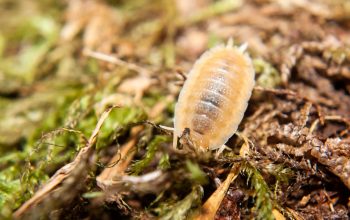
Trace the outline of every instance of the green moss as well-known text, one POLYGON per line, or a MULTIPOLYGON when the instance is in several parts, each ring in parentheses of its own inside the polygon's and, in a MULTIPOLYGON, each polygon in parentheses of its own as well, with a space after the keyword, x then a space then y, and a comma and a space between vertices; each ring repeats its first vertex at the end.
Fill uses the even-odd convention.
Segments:
POLYGON ((216 1, 204 8, 195 13, 193 13, 190 17, 185 19, 185 20, 181 19, 177 22, 179 26, 185 25, 189 25, 195 23, 208 19, 214 16, 218 15, 234 10, 238 8, 242 5, 243 1, 239 0, 231 1, 233 0, 218 0, 220 1, 216 1))
POLYGON ((124 108, 119 108, 111 112, 109 116, 105 121, 101 129, 99 134, 99 138, 97 142, 96 147, 98 149, 109 146, 107 145, 118 138, 117 137, 124 133, 125 129, 129 128, 127 127, 128 124, 136 123, 142 121, 146 119, 146 116, 142 109, 134 107, 122 107, 124 108))
POLYGON ((214 33, 210 33, 208 41, 208 48, 211 48, 217 45, 222 44, 224 43, 223 39, 222 39, 214 33))
POLYGON ((265 88, 275 88, 281 84, 281 77, 279 73, 271 64, 266 61, 262 59, 254 59, 253 62, 254 68, 256 72, 258 75, 257 81, 257 85, 261 86, 265 88))
POLYGON ((48 16, 36 16, 26 19, 22 24, 23 26, 19 27, 19 33, 17 37, 24 41, 28 41, 26 46, 21 47, 18 53, 13 56, 8 56, 4 59, 0 59, 0 67, 6 76, 9 77, 15 78, 22 81, 24 83, 32 83, 38 75, 39 71, 38 67, 43 60, 45 56, 56 41, 58 36, 58 26, 54 19, 53 19, 48 16))
POLYGON ((257 214, 256 215, 257 219, 272 220, 274 219, 272 212, 273 203, 270 190, 267 184, 262 176, 258 170, 248 162, 243 162, 241 166, 241 173, 242 173, 247 176, 247 181, 255 191, 255 206, 253 211, 257 214))
POLYGON ((146 149, 147 151, 143 158, 143 159, 140 160, 132 164, 132 173, 136 174, 136 175, 141 173, 146 167, 150 165, 150 164, 154 158, 157 151, 161 143, 167 142, 171 139, 167 136, 160 135, 156 135, 153 140, 149 143, 146 149))
POLYGON ((208 181, 206 174, 202 171, 199 165, 189 160, 187 160, 186 163, 186 167, 190 173, 190 179, 196 183, 202 185, 207 183, 208 181))
POLYGON ((160 211, 161 214, 160 219, 165 220, 180 220, 187 219, 187 218, 191 213, 191 209, 198 207, 201 205, 201 201, 204 192, 202 187, 200 186, 194 186, 191 193, 187 195, 184 199, 179 201, 174 204, 163 204, 160 211))
POLYGON ((4 35, 0 33, 0 58, 2 58, 4 51, 6 47, 6 39, 4 35))
POLYGON ((166 170, 170 168, 171 166, 169 159, 169 154, 165 153, 164 153, 159 161, 159 163, 158 167, 163 170, 166 170))

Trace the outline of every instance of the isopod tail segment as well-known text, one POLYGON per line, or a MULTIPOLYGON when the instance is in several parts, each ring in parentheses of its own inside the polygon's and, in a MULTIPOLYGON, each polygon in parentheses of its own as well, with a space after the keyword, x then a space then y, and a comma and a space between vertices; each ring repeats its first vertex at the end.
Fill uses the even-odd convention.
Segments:
POLYGON ((193 147, 199 152, 203 151, 216 150, 219 155, 228 147, 224 145, 227 141, 237 130, 238 126, 243 118, 245 112, 255 84, 255 74, 251 59, 246 52, 247 47, 246 43, 239 47, 233 46, 233 41, 231 38, 226 45, 219 45, 205 52, 195 63, 187 78, 181 91, 175 107, 174 122, 174 132, 173 147, 177 149, 178 144, 187 141, 180 140, 185 137, 192 143, 193 147), (187 135, 183 136, 185 128, 188 130, 187 135))
MULTIPOLYGON (((243 44, 239 46, 238 50, 243 53, 247 50, 248 46, 248 43, 247 42, 243 43, 243 44)), ((226 45, 226 48, 233 48, 234 46, 234 42, 233 38, 229 38, 229 39, 226 45)))

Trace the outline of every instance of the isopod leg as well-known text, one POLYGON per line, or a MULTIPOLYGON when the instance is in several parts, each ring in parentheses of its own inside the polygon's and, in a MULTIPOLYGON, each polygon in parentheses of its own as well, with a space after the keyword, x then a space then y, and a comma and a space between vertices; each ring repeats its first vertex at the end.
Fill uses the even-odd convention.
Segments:
POLYGON ((244 158, 249 154, 250 146, 253 146, 254 148, 254 143, 250 140, 249 139, 247 136, 242 133, 238 132, 236 132, 236 135, 244 141, 244 143, 241 147, 240 152, 240 156, 244 158))
POLYGON ((176 70, 176 73, 179 79, 180 80, 178 80, 174 83, 179 86, 183 86, 185 81, 187 80, 187 77, 184 72, 180 70, 176 70))
POLYGON ((177 146, 178 138, 177 136, 174 131, 173 145, 173 148, 176 149, 177 149, 177 146))
POLYGON ((218 149, 216 153, 215 157, 218 158, 222 152, 226 149, 226 150, 231 151, 232 149, 225 145, 223 145, 219 148, 218 149))

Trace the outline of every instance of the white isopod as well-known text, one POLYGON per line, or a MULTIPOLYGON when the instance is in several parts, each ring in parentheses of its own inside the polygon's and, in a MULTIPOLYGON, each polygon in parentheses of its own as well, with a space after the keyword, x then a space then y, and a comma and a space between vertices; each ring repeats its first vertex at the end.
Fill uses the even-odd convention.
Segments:
POLYGON ((178 138, 182 135, 185 129, 189 129, 189 135, 195 147, 201 150, 217 150, 222 151, 225 143, 236 132, 245 112, 255 84, 255 74, 251 59, 245 51, 247 45, 245 44, 238 48, 233 46, 232 41, 225 45, 220 45, 213 48, 203 54, 195 63, 187 78, 179 96, 178 101, 175 107, 174 126, 174 147, 176 147, 178 138))

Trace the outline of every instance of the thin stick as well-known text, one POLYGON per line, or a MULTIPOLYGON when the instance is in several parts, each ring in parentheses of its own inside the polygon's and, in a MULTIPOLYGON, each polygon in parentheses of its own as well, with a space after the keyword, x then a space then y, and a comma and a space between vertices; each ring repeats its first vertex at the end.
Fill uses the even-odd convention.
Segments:
POLYGON ((93 51, 89 49, 84 49, 83 51, 83 55, 90 57, 107 62, 120 66, 124 66, 131 70, 133 70, 140 73, 148 73, 148 70, 137 65, 136 64, 127 62, 120 59, 114 56, 113 56, 99 52, 93 51))

